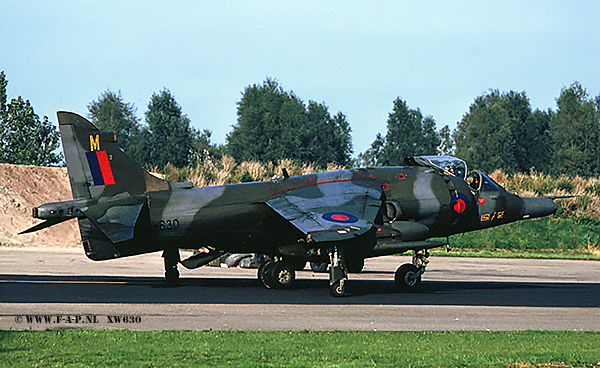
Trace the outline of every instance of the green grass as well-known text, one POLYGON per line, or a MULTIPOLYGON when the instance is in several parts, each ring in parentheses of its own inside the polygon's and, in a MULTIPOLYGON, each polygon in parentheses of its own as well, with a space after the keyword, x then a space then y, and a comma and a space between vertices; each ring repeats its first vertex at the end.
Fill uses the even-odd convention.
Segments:
POLYGON ((600 366, 600 332, 548 331, 494 332, 314 332, 305 331, 293 332, 213 331, 154 331, 146 332, 126 330, 50 330, 41 332, 25 331, 0 331, 0 367, 73 366, 179 367, 192 366, 281 367, 506 367, 517 364, 563 364, 575 366, 600 366))
MULTIPOLYGON (((559 254, 553 253, 537 252, 539 253, 531 252, 512 252, 500 249, 493 251, 448 251, 435 249, 429 251, 430 254, 437 257, 459 257, 482 258, 493 258, 516 259, 549 259, 572 260, 585 260, 600 261, 600 257, 593 254, 581 254, 573 252, 568 252, 559 254)), ((411 255, 406 253, 403 255, 411 255)))
POLYGON ((451 252, 447 253, 441 249, 431 252, 436 255, 517 258, 583 259, 594 260, 600 260, 600 221, 594 219, 578 218, 573 219, 556 217, 548 217, 539 219, 519 221, 493 228, 456 235, 450 237, 451 252))

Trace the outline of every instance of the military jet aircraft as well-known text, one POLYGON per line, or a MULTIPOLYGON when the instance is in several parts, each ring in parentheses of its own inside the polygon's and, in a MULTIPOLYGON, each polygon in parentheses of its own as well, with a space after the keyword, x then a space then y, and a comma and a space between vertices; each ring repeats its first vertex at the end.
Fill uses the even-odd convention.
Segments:
POLYGON ((33 209, 33 217, 45 221, 23 232, 33 232, 76 217, 78 221, 86 255, 93 260, 104 260, 159 251, 163 252, 166 279, 173 283, 179 279, 178 264, 191 268, 201 267, 225 253, 261 253, 271 257, 259 268, 258 276, 266 288, 291 288, 295 279, 295 270, 309 261, 330 263, 330 291, 333 296, 344 296, 348 272, 361 272, 366 258, 413 251, 413 262, 398 267, 394 281, 401 291, 413 291, 418 288, 429 258, 428 249, 445 246, 450 235, 496 226, 523 219, 540 217, 554 213, 557 208, 552 198, 522 198, 508 192, 479 170, 468 174, 464 161, 451 157, 417 157, 406 159, 406 166, 351 169, 290 177, 284 169, 282 177, 267 181, 197 188, 188 182, 179 183, 162 180, 143 170, 118 147, 115 133, 101 132, 85 118, 70 112, 57 112, 59 126, 74 200, 45 204, 33 209), (208 250, 181 261, 179 248, 208 250), (447 238, 443 242, 429 238, 447 238))

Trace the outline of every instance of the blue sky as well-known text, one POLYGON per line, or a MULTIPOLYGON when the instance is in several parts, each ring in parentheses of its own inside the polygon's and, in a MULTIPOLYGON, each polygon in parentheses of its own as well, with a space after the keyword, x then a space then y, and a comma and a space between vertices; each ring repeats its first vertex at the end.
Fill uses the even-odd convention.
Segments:
POLYGON ((386 133, 386 122, 396 96, 435 119, 439 130, 446 125, 454 128, 475 98, 491 89, 525 91, 534 109, 554 109, 562 88, 578 80, 592 97, 600 94, 600 1, 276 1, 49 1, 9 0, 2 3, 0 14, 0 68, 7 75, 9 99, 20 95, 31 102, 39 116, 47 115, 56 123, 56 110, 67 110, 87 115, 87 105, 106 90, 120 91, 125 101, 135 104, 142 119, 152 94, 166 88, 170 90, 195 128, 213 130, 213 142, 222 143, 236 121, 236 104, 246 86, 261 83, 268 77, 276 79, 285 90, 291 90, 304 101, 325 102, 331 113, 344 112, 352 128, 355 155, 367 149, 378 132, 386 133))

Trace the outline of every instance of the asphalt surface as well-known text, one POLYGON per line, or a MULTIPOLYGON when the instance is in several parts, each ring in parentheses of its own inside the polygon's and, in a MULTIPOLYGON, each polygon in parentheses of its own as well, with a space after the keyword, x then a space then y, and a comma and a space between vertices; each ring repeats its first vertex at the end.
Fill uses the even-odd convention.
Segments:
POLYGON ((600 261, 488 259, 433 257, 423 278, 421 292, 416 294, 397 294, 393 281, 395 270, 400 264, 410 262, 410 257, 384 257, 367 260, 364 272, 351 275, 347 285, 348 297, 334 298, 329 295, 327 274, 316 274, 308 270, 297 272, 297 284, 292 290, 266 290, 257 279, 255 269, 230 269, 207 267, 189 271, 180 266, 181 283, 174 287, 163 281, 163 262, 159 253, 101 262, 88 261, 81 249, 0 248, 0 329, 99 328, 214 330, 354 330, 369 331, 430 330, 600 330, 600 261))

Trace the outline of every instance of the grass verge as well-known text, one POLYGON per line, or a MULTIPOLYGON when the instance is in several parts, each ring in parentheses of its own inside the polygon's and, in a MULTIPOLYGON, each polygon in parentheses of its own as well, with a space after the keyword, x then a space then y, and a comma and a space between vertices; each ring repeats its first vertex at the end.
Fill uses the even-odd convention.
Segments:
POLYGON ((321 332, 301 331, 297 332, 215 331, 142 331, 120 330, 78 330, 20 331, 0 331, 0 367, 73 366, 183 367, 188 366, 283 367, 506 367, 521 364, 535 365, 558 364, 570 366, 600 366, 600 332, 550 331, 490 332, 321 332))
POLYGON ((549 217, 540 219, 520 221, 493 228, 450 236, 451 252, 447 253, 441 249, 430 252, 438 256, 458 256, 481 257, 514 258, 578 259, 595 260, 600 260, 600 224, 599 220, 582 218, 568 219, 556 217, 549 217))

